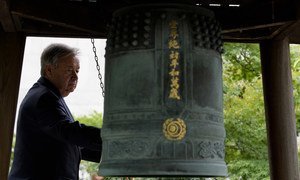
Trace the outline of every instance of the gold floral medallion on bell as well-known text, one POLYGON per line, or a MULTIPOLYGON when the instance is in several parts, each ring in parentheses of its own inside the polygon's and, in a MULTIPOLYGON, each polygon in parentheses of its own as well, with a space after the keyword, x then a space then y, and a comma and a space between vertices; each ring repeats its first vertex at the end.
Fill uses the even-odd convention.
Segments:
POLYGON ((178 118, 170 118, 166 120, 165 121, 163 125, 163 132, 166 138, 170 140, 180 140, 184 138, 186 134, 186 125, 184 121, 182 119, 178 118))

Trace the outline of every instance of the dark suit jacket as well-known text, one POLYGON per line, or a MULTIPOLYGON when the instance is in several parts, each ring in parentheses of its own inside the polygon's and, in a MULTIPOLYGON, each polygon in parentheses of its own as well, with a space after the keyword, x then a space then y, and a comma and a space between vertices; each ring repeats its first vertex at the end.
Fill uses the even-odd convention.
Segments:
POLYGON ((23 179, 38 180, 54 180, 69 179, 78 180, 79 165, 81 158, 98 162, 100 161, 102 142, 100 136, 100 129, 94 127, 86 126, 74 120, 64 100, 55 86, 45 78, 41 77, 33 86, 26 95, 20 107, 18 119, 16 143, 14 150, 14 160, 11 171, 9 176, 9 180, 19 180, 23 179))

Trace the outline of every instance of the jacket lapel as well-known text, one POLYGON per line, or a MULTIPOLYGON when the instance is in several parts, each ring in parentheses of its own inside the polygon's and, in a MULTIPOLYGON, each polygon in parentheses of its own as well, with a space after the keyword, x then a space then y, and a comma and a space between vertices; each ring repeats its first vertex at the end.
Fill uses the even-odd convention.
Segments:
POLYGON ((60 98, 61 101, 64 107, 64 108, 71 120, 71 122, 75 122, 74 121, 73 117, 70 111, 63 98, 60 98))

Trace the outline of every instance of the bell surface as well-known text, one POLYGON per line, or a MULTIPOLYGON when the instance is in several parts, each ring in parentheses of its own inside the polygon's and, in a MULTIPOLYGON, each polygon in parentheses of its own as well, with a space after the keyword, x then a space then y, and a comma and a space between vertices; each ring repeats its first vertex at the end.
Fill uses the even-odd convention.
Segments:
POLYGON ((104 114, 102 132, 103 147, 101 162, 99 168, 99 175, 106 176, 191 176, 197 177, 204 176, 227 176, 227 169, 224 159, 225 154, 224 149, 225 131, 223 119, 223 95, 222 72, 222 61, 220 53, 222 52, 221 28, 219 23, 215 20, 213 12, 198 6, 175 4, 150 4, 145 5, 126 7, 115 12, 110 26, 106 49, 104 114))

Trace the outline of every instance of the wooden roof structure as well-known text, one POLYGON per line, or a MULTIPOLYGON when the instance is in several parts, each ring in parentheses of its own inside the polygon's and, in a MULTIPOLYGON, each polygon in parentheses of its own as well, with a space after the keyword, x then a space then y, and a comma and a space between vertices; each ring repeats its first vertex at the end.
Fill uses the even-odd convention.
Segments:
POLYGON ((27 35, 38 36, 90 37, 105 38, 107 33, 107 26, 111 19, 112 13, 116 10, 120 8, 141 3, 181 3, 204 7, 215 12, 216 18, 221 24, 223 29, 222 33, 224 41, 243 42, 258 42, 265 39, 269 39, 286 30, 290 34, 292 43, 300 43, 300 23, 298 22, 300 14, 299 1, 295 0, 172 0, 142 0, 144 1, 136 0, 45 0, 41 1, 35 0, 0 0, 0 20, 1 24, 0 29, 5 32, 22 32, 27 35))
POLYGON ((295 114, 293 110, 293 95, 290 71, 289 56, 289 43, 300 44, 300 0, 294 0, 0 0, 0 179, 7 179, 10 157, 19 87, 26 36, 56 37, 101 38, 107 38, 107 29, 114 11, 120 8, 136 4, 155 3, 180 3, 203 7, 212 10, 215 14, 217 20, 221 23, 223 40, 229 42, 252 42, 260 44, 266 116, 268 135, 271 179, 299 179, 295 119, 295 114))

